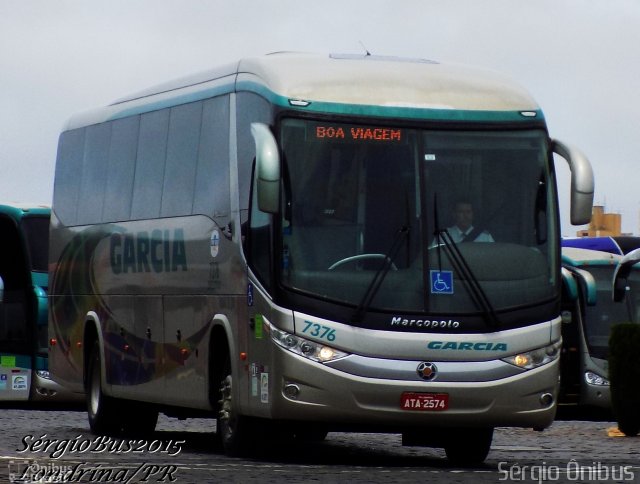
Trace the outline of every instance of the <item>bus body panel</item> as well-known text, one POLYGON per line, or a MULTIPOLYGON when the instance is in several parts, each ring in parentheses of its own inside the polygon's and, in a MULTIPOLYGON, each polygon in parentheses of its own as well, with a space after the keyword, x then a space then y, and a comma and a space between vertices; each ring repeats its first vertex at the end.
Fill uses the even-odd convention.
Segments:
POLYGON ((55 366, 62 381, 71 383, 75 381, 75 391, 81 391, 84 356, 82 345, 72 343, 82 342, 89 312, 98 315, 106 365, 105 383, 113 396, 174 405, 193 405, 199 408, 208 408, 208 370, 206 361, 211 327, 216 314, 226 314, 233 322, 232 327, 238 327, 237 320, 243 313, 241 302, 246 306, 246 285, 237 247, 209 217, 199 215, 189 217, 125 222, 117 224, 92 227, 75 227, 71 230, 56 228, 55 237, 66 247, 56 265, 67 268, 70 278, 52 279, 52 336, 58 339, 58 346, 67 345, 69 354, 55 352, 55 366), (71 308, 66 292, 78 300, 71 308))

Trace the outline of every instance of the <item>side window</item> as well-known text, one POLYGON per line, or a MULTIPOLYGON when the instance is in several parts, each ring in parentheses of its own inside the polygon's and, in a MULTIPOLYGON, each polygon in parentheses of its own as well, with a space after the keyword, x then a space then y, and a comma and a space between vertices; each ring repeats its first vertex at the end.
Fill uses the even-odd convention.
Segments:
POLYGON ((104 181, 106 177, 111 131, 111 123, 104 123, 87 127, 84 154, 78 205, 77 223, 81 225, 101 220, 105 189, 104 181))
POLYGON ((56 208, 56 213, 59 219, 66 225, 72 226, 76 224, 77 210, 79 200, 80 182, 81 178, 78 175, 82 173, 85 133, 86 129, 82 128, 62 133, 58 149, 56 168, 53 203, 56 208))
POLYGON ((255 181, 252 185, 251 206, 249 221, 248 248, 248 259, 250 265, 265 287, 269 288, 271 284, 271 272, 270 259, 271 246, 270 239, 271 215, 260 211, 257 205, 257 194, 256 185, 255 181))
POLYGON ((136 169, 134 180, 134 187, 131 217, 135 219, 155 218, 160 215, 165 166, 166 151, 169 122, 169 109, 144 114, 141 116, 136 169))
POLYGON ((164 217, 184 215, 192 213, 196 174, 202 115, 202 103, 198 102, 175 107, 170 110, 170 117, 160 216, 164 217))
POLYGON ((230 218, 230 183, 229 160, 229 96, 221 96, 204 102, 202 112, 202 128, 200 136, 195 182, 195 189, 193 205, 193 213, 205 214, 213 217, 219 225, 226 225, 230 218))
MULTIPOLYGON (((113 222, 124 220, 203 214, 214 218, 219 225, 226 225, 230 218, 229 116, 230 112, 229 95, 121 119, 63 133, 59 144, 54 193, 54 203, 57 215, 67 225, 113 222)), ((240 184, 250 185, 250 172, 240 184)), ((250 156, 254 157, 251 139, 250 156)))
POLYGON ((140 116, 135 116, 114 121, 112 125, 111 144, 109 151, 108 171, 106 179, 106 192, 102 219, 106 222, 112 222, 120 220, 126 220, 130 217, 133 194, 133 187, 140 120, 140 116))

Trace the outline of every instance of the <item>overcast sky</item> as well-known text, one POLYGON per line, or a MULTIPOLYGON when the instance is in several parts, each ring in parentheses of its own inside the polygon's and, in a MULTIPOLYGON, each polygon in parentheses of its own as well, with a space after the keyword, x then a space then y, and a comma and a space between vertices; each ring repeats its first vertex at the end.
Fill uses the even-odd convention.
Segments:
MULTIPOLYGON (((0 200, 51 203, 54 167, 59 131, 72 113, 108 103, 127 94, 164 81, 249 56, 284 50, 353 53, 363 52, 361 42, 374 54, 407 56, 475 65, 501 71, 528 89, 542 107, 552 136, 581 149, 591 160, 596 178, 596 203, 622 215, 623 231, 640 234, 640 191, 637 160, 640 149, 640 1, 636 0, 297 0, 0 0, 0 200)), ((577 229, 568 222, 568 170, 561 165, 560 192, 564 235, 573 235, 577 229)))

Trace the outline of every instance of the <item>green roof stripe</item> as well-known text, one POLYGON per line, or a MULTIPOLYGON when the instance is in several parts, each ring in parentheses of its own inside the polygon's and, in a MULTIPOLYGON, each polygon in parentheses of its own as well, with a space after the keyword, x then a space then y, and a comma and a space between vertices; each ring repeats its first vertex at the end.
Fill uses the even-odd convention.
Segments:
POLYGON ((497 111, 442 109, 351 104, 317 101, 309 100, 310 104, 304 107, 290 105, 289 98, 275 93, 262 84, 250 81, 239 81, 234 87, 231 83, 203 89, 198 91, 185 94, 177 94, 173 97, 159 100, 124 109, 111 116, 109 120, 117 119, 198 101, 233 92, 249 91, 258 94, 277 106, 295 111, 322 114, 346 115, 433 121, 492 122, 505 122, 512 123, 525 122, 530 123, 534 121, 544 125, 544 116, 541 110, 535 110, 536 116, 523 116, 520 111, 497 111))

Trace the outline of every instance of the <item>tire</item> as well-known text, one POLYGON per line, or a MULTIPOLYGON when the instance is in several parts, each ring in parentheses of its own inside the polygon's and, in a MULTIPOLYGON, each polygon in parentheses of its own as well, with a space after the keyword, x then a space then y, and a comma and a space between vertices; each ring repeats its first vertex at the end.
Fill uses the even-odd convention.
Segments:
POLYGON ((444 448, 448 459, 451 465, 465 467, 481 465, 485 460, 490 450, 494 428, 474 428, 472 429, 463 429, 453 432, 447 436, 447 441, 444 448))
POLYGON ((119 434, 121 429, 118 416, 119 412, 117 401, 105 395, 102 390, 101 371, 102 368, 98 341, 93 344, 88 364, 88 376, 87 381, 86 396, 89 424, 92 432, 99 435, 119 434))
POLYGON ((222 448, 227 455, 232 456, 244 456, 250 453, 254 448, 254 429, 253 420, 245 416, 239 414, 237 407, 233 399, 233 379, 231 373, 231 366, 229 358, 227 357, 224 367, 223 377, 219 384, 219 409, 217 417, 217 423, 216 432, 222 448))

